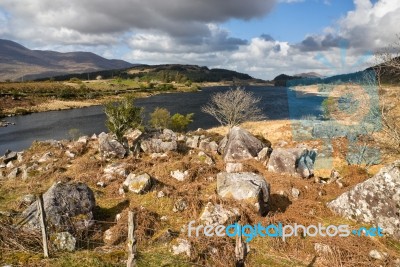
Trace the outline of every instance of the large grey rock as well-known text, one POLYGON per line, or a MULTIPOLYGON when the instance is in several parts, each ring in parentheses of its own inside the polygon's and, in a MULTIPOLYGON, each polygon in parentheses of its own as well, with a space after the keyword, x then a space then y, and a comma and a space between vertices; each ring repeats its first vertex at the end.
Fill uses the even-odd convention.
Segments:
POLYGON ((270 186, 266 181, 263 176, 253 173, 246 172, 242 173, 229 173, 223 172, 217 174, 217 191, 219 196, 224 197, 229 197, 238 200, 242 200, 247 201, 255 205, 260 214, 265 215, 268 211, 268 207, 270 192, 270 186))
POLYGON ((231 162, 244 160, 256 158, 258 154, 266 145, 262 143, 262 142, 247 131, 239 127, 235 126, 229 131, 226 144, 223 149, 223 158, 225 162, 231 162))
POLYGON ((124 158, 126 154, 126 151, 122 144, 118 142, 118 141, 108 134, 104 133, 102 133, 98 136, 99 150, 102 155, 103 156, 108 158, 109 157, 124 158))
MULTIPOLYGON (((93 210, 95 207, 95 200, 93 192, 86 184, 80 183, 64 183, 60 182, 52 185, 43 196, 46 219, 50 226, 67 231, 75 229, 85 229, 89 227, 93 224, 93 210)), ((23 212, 23 217, 26 218, 27 226, 30 227, 39 228, 37 206, 36 201, 23 212)))
POLYGON ((378 226, 383 229, 383 233, 391 235, 398 240, 400 240, 400 160, 384 167, 373 177, 357 185, 352 189, 327 204, 330 209, 346 218, 378 226))
POLYGON ((274 149, 269 159, 267 167, 269 171, 280 173, 287 173, 293 175, 298 175, 304 178, 312 177, 314 173, 314 163, 317 155, 314 150, 309 150, 305 148, 278 148, 274 149))
POLYGON ((147 192, 151 188, 152 184, 152 180, 149 174, 145 173, 140 175, 136 175, 132 173, 128 175, 128 176, 122 185, 126 193, 128 190, 137 194, 142 194, 147 192))
POLYGON ((141 149, 146 153, 165 153, 165 152, 177 150, 177 135, 173 131, 168 129, 164 129, 162 133, 154 133, 147 137, 143 140, 141 142, 141 149))

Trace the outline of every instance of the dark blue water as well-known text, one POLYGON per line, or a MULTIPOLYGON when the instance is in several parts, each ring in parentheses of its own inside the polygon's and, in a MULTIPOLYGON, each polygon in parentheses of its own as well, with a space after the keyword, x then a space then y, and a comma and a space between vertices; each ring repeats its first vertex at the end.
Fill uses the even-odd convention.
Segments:
MULTIPOLYGON (((86 108, 38 113, 22 116, 18 116, 6 119, 7 121, 15 123, 17 125, 0 128, 0 154, 3 154, 7 148, 14 151, 19 151, 27 148, 36 140, 61 139, 70 138, 69 130, 74 129, 78 129, 80 134, 87 135, 98 134, 103 131, 107 131, 105 124, 105 117, 102 106, 94 106, 86 108)), ((253 92, 255 96, 261 98, 260 107, 269 120, 286 119, 299 119, 301 116, 310 114, 318 116, 320 112, 320 105, 323 99, 317 96, 298 97, 283 87, 246 87, 246 90, 253 92)), ((209 101, 212 93, 224 91, 230 89, 227 87, 204 88, 201 92, 189 93, 179 93, 163 94, 136 100, 136 105, 144 108, 147 115, 157 107, 167 108, 173 114, 178 112, 182 114, 191 113, 195 113, 194 121, 188 129, 193 130, 199 128, 209 128, 214 126, 218 126, 218 122, 210 116, 201 112, 201 107, 209 101)))

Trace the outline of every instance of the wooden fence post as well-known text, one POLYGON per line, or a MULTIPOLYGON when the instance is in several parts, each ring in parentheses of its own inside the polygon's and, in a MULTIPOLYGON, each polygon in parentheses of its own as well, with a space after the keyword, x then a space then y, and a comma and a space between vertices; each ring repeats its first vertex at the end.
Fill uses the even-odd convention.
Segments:
POLYGON ((45 215, 44 206, 42 193, 37 196, 37 206, 39 218, 40 226, 42 234, 43 247, 44 257, 47 258, 49 257, 48 247, 47 230, 45 218, 45 215))
POLYGON ((245 260, 247 253, 247 247, 243 240, 242 241, 242 236, 241 232, 238 232, 236 239, 235 252, 236 262, 235 266, 238 267, 244 267, 245 265, 245 260))
POLYGON ((136 246, 135 227, 135 214, 133 211, 129 211, 128 218, 128 251, 129 255, 128 256, 127 267, 136 267, 136 246))

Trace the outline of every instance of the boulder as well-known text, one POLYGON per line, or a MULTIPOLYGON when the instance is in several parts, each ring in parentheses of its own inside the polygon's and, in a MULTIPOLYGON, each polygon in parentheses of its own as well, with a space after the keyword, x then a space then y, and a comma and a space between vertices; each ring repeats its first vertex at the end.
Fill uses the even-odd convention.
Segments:
POLYGON ((350 219, 380 227, 383 233, 389 234, 400 241, 400 160, 384 167, 373 177, 357 185, 349 191, 344 193, 336 199, 326 205, 332 210, 345 218, 350 219))
POLYGON ((129 148, 131 148, 135 146, 138 142, 140 138, 143 134, 143 132, 137 129, 130 129, 124 134, 123 138, 127 140, 129 148))
POLYGON ((229 132, 227 136, 227 140, 226 144, 223 149, 223 158, 225 162, 233 162, 256 158, 258 154, 266 145, 262 143, 262 142, 247 131, 235 125, 229 132))
POLYGON ((160 139, 156 139, 152 138, 153 139, 148 139, 141 142, 141 149, 146 153, 165 153, 165 152, 177 150, 177 142, 175 141, 171 141, 165 142, 160 139))
POLYGON ((123 187, 125 192, 129 191, 133 192, 137 194, 142 194, 148 192, 150 189, 152 185, 152 180, 149 174, 145 173, 140 175, 136 175, 132 173, 130 173, 126 179, 123 184, 123 187))
POLYGON ((215 153, 213 154, 217 153, 218 148, 218 144, 214 141, 210 141, 210 139, 209 138, 205 138, 207 139, 200 140, 198 147, 201 150, 208 152, 215 153))
POLYGON ((103 132, 98 136, 99 150, 102 156, 107 158, 109 157, 124 158, 126 154, 126 151, 122 144, 120 143, 110 135, 103 132))
POLYGON ((109 181, 111 181, 115 180, 118 176, 127 177, 128 173, 126 169, 127 167, 125 163, 119 163, 115 162, 108 165, 104 168, 103 173, 104 173, 103 178, 109 181))
MULTIPOLYGON (((52 227, 68 231, 76 229, 86 229, 93 224, 93 211, 95 207, 95 200, 93 192, 86 184, 80 183, 65 183, 59 182, 52 185, 43 196, 44 206, 47 221, 52 227)), ((39 228, 37 205, 35 202, 25 210, 22 214, 28 227, 39 228)))
POLYGON ((208 165, 210 166, 214 165, 214 162, 212 158, 204 152, 202 151, 201 150, 198 154, 198 161, 199 163, 203 163, 208 165))
POLYGON ((316 156, 316 152, 313 150, 309 150, 305 148, 277 148, 272 152, 267 166, 268 170, 273 172, 280 173, 287 173, 293 175, 298 175, 304 178, 312 177, 314 173, 313 169, 316 156))
POLYGON ((256 208, 260 214, 265 215, 268 211, 268 207, 270 192, 270 186, 266 181, 263 176, 253 173, 229 173, 223 172, 217 174, 217 191, 219 196, 224 197, 229 197, 238 200, 243 200, 255 204, 256 208))
POLYGON ((4 156, 3 158, 3 162, 6 164, 11 161, 16 160, 18 156, 16 152, 11 151, 7 151, 4 156))
POLYGON ((217 204, 213 205, 210 201, 206 206, 203 212, 200 216, 200 220, 203 224, 208 225, 212 225, 216 226, 219 225, 223 225, 226 223, 232 223, 238 219, 240 215, 239 211, 236 209, 227 209, 222 206, 224 205, 217 204))
POLYGON ((168 129, 164 129, 162 133, 155 133, 151 134, 145 138, 144 139, 141 143, 141 149, 146 153, 164 153, 169 151, 173 151, 177 150, 177 135, 173 131, 168 129))
POLYGON ((55 235, 53 243, 57 249, 57 250, 62 251, 67 251, 71 252, 75 250, 76 240, 69 232, 62 232, 55 234, 55 235))
POLYGON ((198 148, 200 140, 200 136, 194 135, 195 136, 187 137, 186 144, 189 148, 198 148))

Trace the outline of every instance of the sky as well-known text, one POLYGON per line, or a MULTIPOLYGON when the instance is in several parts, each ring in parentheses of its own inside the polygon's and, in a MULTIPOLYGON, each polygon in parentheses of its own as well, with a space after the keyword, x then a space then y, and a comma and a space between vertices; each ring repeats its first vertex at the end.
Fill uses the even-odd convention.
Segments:
POLYGON ((76 51, 88 51, 96 53, 107 58, 123 59, 132 63, 153 64, 194 64, 211 68, 224 68, 246 73, 256 78, 271 79, 282 73, 291 75, 307 72, 316 72, 325 76, 361 70, 374 64, 373 53, 385 49, 398 39, 400 20, 400 0, 394 0, 141 0, 11 0, 0 0, 0 39, 7 39, 15 41, 31 49, 52 50, 63 52, 76 51))

